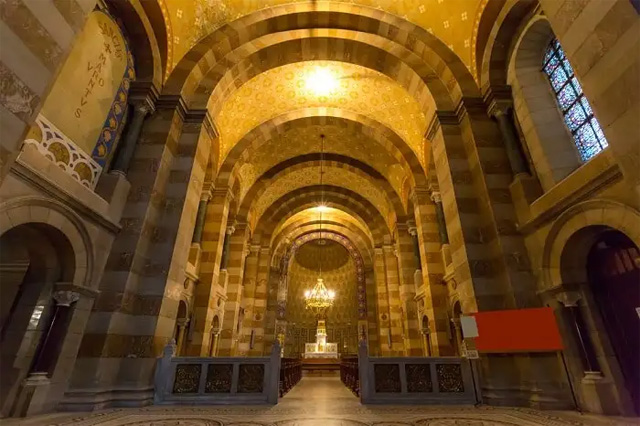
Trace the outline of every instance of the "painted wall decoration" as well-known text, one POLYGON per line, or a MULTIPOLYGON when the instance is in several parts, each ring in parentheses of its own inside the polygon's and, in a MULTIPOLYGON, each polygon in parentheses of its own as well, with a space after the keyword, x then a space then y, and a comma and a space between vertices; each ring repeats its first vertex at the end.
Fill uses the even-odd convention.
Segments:
POLYGON ((36 125, 32 127, 25 141, 23 150, 29 146, 33 146, 47 158, 53 162, 85 186, 93 190, 103 168, 95 161, 89 155, 66 136, 42 115, 39 115, 36 119, 36 125))
POLYGON ((49 95, 44 103, 41 114, 64 135, 83 151, 92 156, 97 163, 103 167, 111 150, 125 113, 128 91, 131 80, 135 77, 132 58, 121 30, 118 25, 110 16, 100 11, 95 11, 89 15, 86 25, 78 37, 49 95))

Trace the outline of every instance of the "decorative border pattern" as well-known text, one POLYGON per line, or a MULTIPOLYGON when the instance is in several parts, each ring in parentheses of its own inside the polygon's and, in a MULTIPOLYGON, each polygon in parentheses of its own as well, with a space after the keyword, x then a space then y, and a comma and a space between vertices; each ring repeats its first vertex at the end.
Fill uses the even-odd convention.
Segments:
POLYGON ((42 115, 38 115, 35 121, 39 128, 42 134, 41 140, 29 139, 25 140, 25 145, 34 145, 40 153, 53 162, 74 178, 87 187, 93 190, 97 183, 98 177, 102 170, 102 166, 95 161, 42 115))
POLYGON ((104 123, 97 142, 92 153, 92 157, 100 166, 104 167, 108 159, 123 123, 124 116, 127 109, 127 102, 129 90, 131 82, 135 80, 135 71, 133 59, 122 25, 110 15, 102 12, 110 18, 119 28, 124 42, 127 59, 127 65, 122 79, 104 123))
MULTIPOLYGON (((364 263, 361 254, 348 238, 341 235, 326 231, 322 233, 322 237, 339 243, 345 247, 354 260, 356 268, 357 282, 358 314, 360 319, 367 319, 366 288, 364 270, 364 263)), ((304 244, 313 240, 320 239, 320 232, 312 232, 299 237, 293 242, 291 247, 286 256, 286 262, 293 258, 296 250, 304 244)))

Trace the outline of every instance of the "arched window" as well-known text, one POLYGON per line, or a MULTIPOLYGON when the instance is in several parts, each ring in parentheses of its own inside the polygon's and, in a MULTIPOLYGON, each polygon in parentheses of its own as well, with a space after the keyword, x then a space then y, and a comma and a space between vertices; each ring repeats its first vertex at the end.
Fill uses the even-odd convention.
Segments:
POLYGON ((565 123, 570 131, 583 161, 589 160, 609 145, 588 101, 584 95, 582 89, 566 56, 558 40, 554 38, 545 51, 543 70, 547 75, 564 118, 565 123))

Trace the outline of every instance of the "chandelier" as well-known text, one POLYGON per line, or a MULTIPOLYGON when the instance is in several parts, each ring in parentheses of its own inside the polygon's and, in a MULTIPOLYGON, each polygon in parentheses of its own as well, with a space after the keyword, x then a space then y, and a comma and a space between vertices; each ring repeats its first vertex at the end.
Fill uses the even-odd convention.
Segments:
POLYGON ((305 293, 305 299, 306 307, 319 313, 332 306, 335 298, 335 292, 326 288, 322 278, 318 278, 316 284, 312 290, 307 290, 305 293))
MULTIPOLYGON (((335 298, 335 292, 331 290, 328 290, 324 284, 322 276, 322 257, 320 254, 319 259, 319 275, 316 283, 313 289, 305 291, 305 304, 306 308, 314 311, 320 315, 327 309, 332 306, 335 298)), ((325 138, 324 134, 321 134, 320 171, 320 182, 321 196, 320 203, 317 209, 320 215, 319 226, 320 241, 322 241, 322 214, 326 209, 324 202, 323 173, 324 137, 325 138)))

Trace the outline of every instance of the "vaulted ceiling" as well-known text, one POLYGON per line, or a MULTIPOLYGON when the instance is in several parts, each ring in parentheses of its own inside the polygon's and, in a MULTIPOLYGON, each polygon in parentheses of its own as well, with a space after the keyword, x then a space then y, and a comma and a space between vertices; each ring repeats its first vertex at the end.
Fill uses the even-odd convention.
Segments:
POLYGON ((255 243, 269 246, 282 253, 298 237, 315 234, 319 228, 350 241, 370 264, 373 247, 394 242, 396 225, 413 218, 412 190, 427 188, 431 149, 424 135, 437 109, 453 110, 463 96, 480 96, 475 79, 477 32, 487 0, 360 0, 338 1, 294 0, 156 0, 163 16, 162 36, 158 36, 164 66, 163 95, 181 95, 190 109, 206 109, 220 134, 214 143, 209 175, 215 188, 230 188, 234 196, 229 220, 248 223, 255 243), (321 134, 325 140, 321 154, 321 134))

